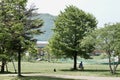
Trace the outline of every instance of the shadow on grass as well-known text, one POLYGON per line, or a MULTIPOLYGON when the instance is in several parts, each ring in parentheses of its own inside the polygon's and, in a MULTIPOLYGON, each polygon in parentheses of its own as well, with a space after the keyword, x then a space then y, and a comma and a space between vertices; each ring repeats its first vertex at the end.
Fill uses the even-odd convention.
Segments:
POLYGON ((120 77, 120 70, 117 70, 115 74, 111 74, 110 71, 111 70, 107 70, 97 69, 91 69, 79 70, 81 69, 76 70, 66 69, 62 69, 59 71, 68 72, 84 72, 82 73, 87 72, 93 74, 99 73, 97 74, 101 73, 99 74, 103 73, 101 74, 103 75, 109 76, 120 77))
MULTIPOLYGON (((9 72, 0 72, 0 74, 17 74, 17 72, 11 72, 7 71, 9 72)), ((42 72, 22 72, 22 74, 31 74, 38 73, 38 74, 42 72)))
MULTIPOLYGON (((59 71, 70 72, 110 72, 110 70, 106 70, 98 69, 86 69, 82 70, 78 69, 78 70, 66 69, 62 69, 59 71)), ((118 70, 116 71, 120 71, 120 70, 118 70)))
MULTIPOLYGON (((99 69, 86 69, 82 70, 78 69, 79 70, 66 69, 62 69, 59 71, 68 72, 85 72, 98 73, 107 73, 105 72, 110 73, 110 70, 107 70, 103 69, 105 70, 99 69)), ((120 72, 120 70, 118 70, 117 69, 116 74, 119 75, 120 75, 120 73, 117 73, 118 72, 120 72)))
MULTIPOLYGON (((109 65, 109 63, 100 63, 104 65, 109 65)), ((115 63, 111 63, 111 65, 115 64, 116 66, 117 62, 113 62, 115 63)), ((119 64, 120 64, 120 63, 119 62, 119 64)))
POLYGON ((40 74, 42 72, 22 72, 22 74, 36 74, 36 73, 40 74))
MULTIPOLYGON (((60 78, 52 77, 40 76, 22 76, 24 77, 19 77, 18 79, 18 77, 14 79, 11 80, 78 80, 78 79, 70 79, 60 78)), ((84 79, 80 79, 79 80, 83 80, 84 79)))
POLYGON ((0 74, 17 74, 15 72, 11 72, 7 71, 9 72, 0 72, 0 74))

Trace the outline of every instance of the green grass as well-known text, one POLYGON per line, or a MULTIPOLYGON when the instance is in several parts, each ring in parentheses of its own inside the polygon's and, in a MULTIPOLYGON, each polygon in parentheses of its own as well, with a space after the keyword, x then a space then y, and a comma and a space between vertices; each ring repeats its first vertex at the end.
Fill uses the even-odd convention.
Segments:
MULTIPOLYGON (((71 69, 73 65, 73 63, 57 63, 41 62, 37 62, 33 63, 29 62, 22 62, 22 73, 27 73, 25 74, 30 73, 35 73, 50 74, 55 74, 70 75, 74 75, 81 76, 79 75, 92 76, 120 76, 120 65, 117 70, 117 74, 113 75, 111 75, 111 73, 109 71, 109 67, 108 65, 104 65, 96 64, 98 65, 93 64, 89 65, 91 64, 84 64, 84 66, 85 70, 83 71, 78 70, 76 71, 72 71, 71 69), (57 71, 55 72, 53 71, 54 67, 57 71)), ((10 72, 14 72, 14 71, 13 67, 11 63, 8 64, 9 70, 10 72)), ((16 64, 16 69, 17 67, 17 62, 16 64)))
MULTIPOLYGON (((95 64, 97 65, 93 64, 84 64, 84 69, 86 70, 82 71, 81 70, 73 71, 71 69, 73 65, 73 63, 57 63, 41 62, 22 62, 22 74, 29 74, 34 73, 32 74, 37 73, 48 75, 49 74, 55 75, 53 74, 58 75, 66 75, 81 76, 109 76, 116 77, 120 77, 120 66, 118 67, 117 72, 115 75, 112 75, 109 70, 109 66, 107 65, 95 64), (55 72, 53 71, 54 67, 57 71, 55 72)), ((36 76, 26 77, 28 76, 20 78, 12 77, 6 77, 0 76, 0 79, 5 80, 69 80, 67 79, 63 79, 50 77, 36 76)), ((12 63, 10 63, 12 62, 8 63, 8 68, 10 73, 11 71, 11 74, 14 73, 14 69, 12 63)), ((16 67, 17 69, 17 62, 15 62, 16 67)))
POLYGON ((0 76, 0 80, 11 80, 15 78, 16 77, 12 77, 4 76, 0 76))
MULTIPOLYGON (((19 77, 21 78, 17 77, 5 77, 7 76, 3 77, 5 76, 0 76, 0 80, 2 79, 3 80, 78 80, 76 79, 68 79, 60 78, 50 77, 38 76, 29 76, 19 77)), ((79 78, 79 80, 80 80, 80 79, 79 78)))

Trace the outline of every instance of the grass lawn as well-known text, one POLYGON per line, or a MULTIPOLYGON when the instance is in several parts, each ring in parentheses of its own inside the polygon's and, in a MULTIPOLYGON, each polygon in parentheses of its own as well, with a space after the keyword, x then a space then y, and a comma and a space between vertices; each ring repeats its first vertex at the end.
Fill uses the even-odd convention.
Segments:
MULTIPOLYGON (((73 71, 71 69, 73 65, 73 63, 57 63, 41 62, 22 62, 22 73, 26 74, 35 73, 48 74, 62 75, 66 75, 81 76, 110 76, 117 77, 119 76, 120 78, 120 65, 117 70, 117 74, 113 75, 109 72, 109 68, 108 65, 93 64, 89 65, 91 64, 84 64, 84 69, 86 70, 82 71, 81 70, 73 71), (53 71, 55 67, 56 71, 56 72, 53 71)), ((6 77, 0 76, 0 79, 5 80, 70 80, 68 79, 63 79, 50 77, 36 76, 27 77, 23 77, 19 79, 15 77, 6 77)), ((12 63, 10 63, 12 62, 8 63, 8 68, 11 73, 14 73, 14 69, 12 63)), ((17 69, 17 62, 15 62, 16 67, 17 69)))
MULTIPOLYGON (((29 62, 22 62, 22 73, 35 73, 50 74, 55 74, 70 75, 75 75, 79 76, 80 75, 95 76, 120 76, 120 65, 117 70, 117 74, 115 75, 111 75, 109 71, 109 66, 107 65, 102 65, 96 64, 98 65, 93 64, 89 65, 91 64, 84 64, 84 66, 85 70, 83 71, 77 70, 79 71, 72 71, 71 69, 73 65, 73 63, 57 63, 41 62, 33 62, 35 63, 29 62), (53 71, 55 67, 56 71, 57 70, 56 72, 53 71)), ((11 63, 8 64, 9 70, 10 72, 14 72, 14 71, 13 67, 11 63)), ((15 63, 16 65, 16 69, 17 67, 17 63, 15 63)))
POLYGON ((68 79, 60 78, 50 77, 38 76, 27 76, 19 78, 17 77, 12 77, 0 76, 0 80, 77 80, 75 79, 68 79))

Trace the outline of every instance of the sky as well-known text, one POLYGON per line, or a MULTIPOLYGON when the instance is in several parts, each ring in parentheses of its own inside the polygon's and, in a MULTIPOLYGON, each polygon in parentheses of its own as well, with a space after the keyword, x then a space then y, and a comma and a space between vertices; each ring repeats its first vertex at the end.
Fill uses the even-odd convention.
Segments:
POLYGON ((98 22, 98 26, 97 24, 98 27, 102 27, 105 25, 103 24, 109 23, 113 23, 120 22, 120 0, 28 0, 27 7, 31 7, 29 6, 33 5, 37 8, 38 8, 37 12, 40 13, 48 13, 52 15, 56 15, 55 16, 59 15, 60 11, 65 11, 63 10, 67 7, 65 6, 73 5, 86 12, 89 13, 93 14, 96 18, 98 22))

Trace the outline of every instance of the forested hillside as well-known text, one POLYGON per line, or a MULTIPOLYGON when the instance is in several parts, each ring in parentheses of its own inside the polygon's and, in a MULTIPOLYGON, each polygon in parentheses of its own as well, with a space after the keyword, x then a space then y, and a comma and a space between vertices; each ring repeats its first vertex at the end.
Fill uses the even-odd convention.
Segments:
POLYGON ((45 34, 38 35, 34 35, 34 38, 38 40, 39 41, 48 41, 52 35, 53 33, 51 29, 53 29, 54 25, 54 22, 55 16, 48 14, 40 14, 36 17, 42 19, 44 22, 44 24, 42 28, 40 29, 45 32, 43 33, 45 34))

